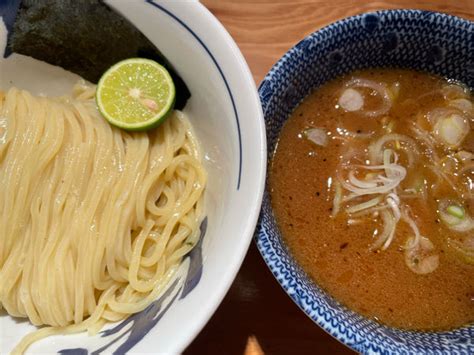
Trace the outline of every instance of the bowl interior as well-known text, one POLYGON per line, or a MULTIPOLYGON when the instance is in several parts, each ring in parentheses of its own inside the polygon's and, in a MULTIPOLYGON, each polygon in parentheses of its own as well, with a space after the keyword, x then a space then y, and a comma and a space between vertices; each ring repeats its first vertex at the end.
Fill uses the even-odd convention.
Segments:
MULTIPOLYGON (((470 21, 439 13, 414 10, 388 10, 356 16, 339 21, 308 36, 287 52, 274 66, 260 85, 259 91, 267 128, 268 159, 270 160, 276 145, 281 127, 294 109, 311 91, 327 81, 340 75, 354 70, 373 67, 385 67, 408 68, 432 73, 460 81, 474 89, 474 60, 472 54, 474 50, 474 24, 470 21)), ((388 353, 439 351, 469 353, 474 351, 474 326, 438 333, 405 331, 381 325, 345 308, 310 280, 292 257, 282 239, 272 211, 268 188, 265 193, 256 241, 263 256, 276 278, 289 295, 308 316, 333 336, 355 350, 366 353, 388 353)))
MULTIPOLYGON (((208 173, 208 184, 205 192, 206 206, 206 219, 201 227, 202 241, 184 260, 169 289, 145 310, 117 324, 108 325, 103 332, 91 337, 84 334, 46 338, 33 345, 29 351, 38 353, 67 352, 84 353, 97 351, 122 353, 129 352, 143 353, 154 351, 165 353, 180 353, 198 333, 213 313, 229 288, 247 251, 257 220, 264 186, 266 159, 266 152, 263 117, 254 81, 238 48, 219 22, 198 2, 182 2, 122 1, 109 4, 130 21, 159 48, 187 84, 192 95, 184 110, 189 116, 203 149, 205 166, 208 173)), ((74 75, 68 75, 43 63, 33 63, 15 54, 6 61, 0 58, 1 80, 2 90, 12 84, 39 94, 63 95, 78 78, 74 75)), ((9 352, 22 337, 35 328, 26 321, 18 321, 0 312, 0 350, 9 352)))

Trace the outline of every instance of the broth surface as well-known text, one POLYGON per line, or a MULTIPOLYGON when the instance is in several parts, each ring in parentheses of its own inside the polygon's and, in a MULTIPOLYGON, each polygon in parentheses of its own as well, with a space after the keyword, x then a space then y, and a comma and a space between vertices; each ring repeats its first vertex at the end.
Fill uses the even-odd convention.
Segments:
MULTIPOLYGON (((446 244, 446 237, 453 233, 440 222, 437 212, 437 199, 454 197, 450 187, 442 184, 427 199, 417 198, 400 199, 410 208, 422 235, 430 238, 439 257, 439 265, 435 271, 422 275, 413 272, 405 265, 404 244, 413 233, 407 223, 399 222, 391 245, 385 250, 370 250, 375 229, 381 230, 380 222, 349 224, 347 214, 340 212, 332 219, 334 183, 342 155, 348 153, 347 138, 338 134, 341 128, 359 134, 371 134, 367 139, 352 139, 349 144, 349 151, 362 157, 369 142, 383 135, 387 122, 393 122, 391 132, 413 137, 412 122, 425 113, 443 104, 444 97, 436 92, 447 83, 444 79, 424 73, 404 70, 373 69, 358 72, 333 80, 315 91, 300 104, 282 128, 270 171, 270 185, 273 210, 284 239, 293 255, 310 277, 330 294, 346 306, 368 317, 394 327, 423 330, 449 329, 472 323, 474 319, 474 266, 467 263, 446 244), (390 85, 398 82, 399 92, 389 112, 382 117, 367 117, 355 112, 346 112, 337 106, 343 84, 353 77, 359 77, 390 85), (321 127, 327 131, 330 138, 326 147, 316 145, 301 134, 309 127, 321 127)), ((427 167, 430 163, 426 156, 416 157, 414 168, 409 170, 403 184, 405 189, 415 177, 415 173, 421 172, 426 180, 434 179, 427 167)), ((380 98, 363 90, 366 100, 363 106, 370 109, 380 106, 380 98)), ((474 144, 471 121, 471 131, 459 149, 472 149, 474 144)), ((467 200, 466 208, 473 215, 472 198, 467 200)), ((400 162, 406 162, 405 154, 400 154, 400 162)), ((472 196, 472 185, 466 188, 472 196)))

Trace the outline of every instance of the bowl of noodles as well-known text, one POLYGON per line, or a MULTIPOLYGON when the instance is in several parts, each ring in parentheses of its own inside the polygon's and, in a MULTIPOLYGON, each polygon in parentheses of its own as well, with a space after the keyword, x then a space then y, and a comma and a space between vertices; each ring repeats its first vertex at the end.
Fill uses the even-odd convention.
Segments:
POLYGON ((236 44, 218 21, 198 2, 137 1, 131 2, 90 2, 65 8, 62 1, 16 1, 3 3, 0 7, 0 72, 0 172, 1 176, 0 307, 0 347, 2 352, 27 353, 180 353, 191 342, 214 312, 233 281, 248 248, 258 216, 265 178, 266 148, 263 118, 253 78, 236 44), (169 70, 176 86, 174 109, 158 127, 144 132, 127 131, 110 125, 98 111, 95 98, 97 79, 104 70, 100 66, 124 57, 149 57, 154 55, 169 70), (93 51, 85 53, 84 45, 92 47, 93 51), (50 21, 43 27, 38 21, 50 21), (99 44, 95 40, 107 38, 99 44))
POLYGON ((473 22, 450 15, 418 10, 385 10, 344 19, 311 34, 288 51, 267 74, 259 88, 267 131, 269 170, 256 242, 261 253, 275 277, 294 302, 320 327, 356 352, 370 354, 473 353, 474 349, 474 194, 474 101, 473 22))

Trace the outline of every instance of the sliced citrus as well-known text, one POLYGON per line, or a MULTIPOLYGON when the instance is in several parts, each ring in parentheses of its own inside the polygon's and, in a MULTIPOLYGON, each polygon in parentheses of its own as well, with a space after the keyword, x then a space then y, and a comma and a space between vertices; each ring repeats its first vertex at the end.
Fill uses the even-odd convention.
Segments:
POLYGON ((140 58, 131 58, 119 62, 107 70, 99 81, 96 93, 96 101, 100 112, 111 124, 124 129, 133 131, 146 130, 153 128, 160 124, 172 110, 175 102, 175 87, 171 76, 164 67, 152 60, 140 58))

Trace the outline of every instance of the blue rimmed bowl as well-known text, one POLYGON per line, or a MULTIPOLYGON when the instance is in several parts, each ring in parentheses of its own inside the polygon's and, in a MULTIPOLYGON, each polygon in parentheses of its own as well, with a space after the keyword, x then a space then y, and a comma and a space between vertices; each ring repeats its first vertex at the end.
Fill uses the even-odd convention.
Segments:
MULTIPOLYGON (((191 95, 183 110, 191 120, 205 156, 204 164, 208 174, 208 181, 205 192, 206 218, 201 226, 201 241, 184 259, 165 291, 145 309, 118 323, 108 324, 96 335, 90 337, 86 333, 64 336, 51 336, 34 343, 28 350, 29 354, 59 354, 70 355, 105 354, 177 354, 182 352, 204 326, 216 309, 234 280, 250 244, 258 217, 265 182, 266 150, 263 117, 255 83, 243 56, 234 41, 218 20, 197 0, 179 1, 157 0, 105 0, 111 9, 119 13, 153 43, 169 61, 187 85, 191 95)), ((17 52, 5 53, 6 35, 15 30, 14 23, 20 0, 0 0, 0 90, 5 90, 12 85, 34 93, 55 96, 65 95, 79 78, 56 67, 21 56, 17 52)), ((11 317, 0 309, 0 354, 8 354, 21 339, 35 329, 28 321, 11 317)), ((115 29, 111 21, 97 24, 111 34, 115 29)), ((22 1, 30 6, 43 6, 47 1, 22 1)), ((107 59, 108 51, 98 51, 97 55, 102 61, 107 59)), ((68 7, 76 2, 54 1, 68 7)), ((98 4, 98 1, 82 1, 81 4, 98 4)), ((84 24, 81 17, 77 22, 78 29, 84 24)), ((88 33, 99 36, 92 28, 88 33)))
MULTIPOLYGON (((397 67, 426 71, 461 81, 474 88, 474 22, 441 13, 413 10, 386 10, 356 16, 339 21, 311 34, 288 51, 273 67, 261 83, 259 92, 266 123, 268 159, 271 159, 282 126, 296 106, 314 89, 337 76, 354 70, 373 67, 397 67)), ((297 305, 317 324, 337 339, 358 352, 374 354, 407 354, 422 353, 451 354, 474 354, 474 325, 445 332, 426 332, 406 331, 385 326, 349 310, 325 292, 307 276, 292 256, 283 241, 272 211, 268 187, 265 192, 259 226, 255 237, 259 250, 277 280, 297 305)))

